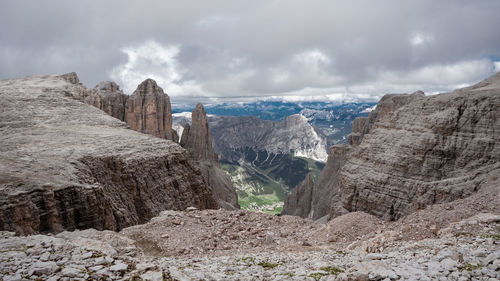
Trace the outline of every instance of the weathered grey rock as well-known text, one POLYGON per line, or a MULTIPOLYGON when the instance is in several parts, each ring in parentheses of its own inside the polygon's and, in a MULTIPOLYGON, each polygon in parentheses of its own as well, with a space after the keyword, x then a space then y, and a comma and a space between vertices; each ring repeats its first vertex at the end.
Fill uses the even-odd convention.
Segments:
POLYGON ((218 156, 214 150, 206 113, 203 106, 198 103, 192 113, 192 117, 191 126, 186 124, 182 134, 180 144, 189 151, 191 158, 199 162, 204 177, 213 191, 220 207, 230 210, 239 209, 238 198, 235 190, 228 175, 221 170, 218 156))
POLYGON ((85 274, 84 270, 83 268, 79 268, 68 266, 69 267, 64 267, 61 271, 61 275, 71 278, 83 278, 85 274))
POLYGON ((55 272, 59 269, 56 263, 52 261, 45 262, 41 261, 39 261, 35 263, 29 268, 29 275, 34 275, 32 274, 39 275, 49 275, 55 272))
POLYGON ((127 270, 128 266, 127 264, 123 263, 119 262, 121 263, 116 263, 116 264, 110 267, 110 271, 114 272, 118 272, 127 270))
MULTIPOLYGON (((354 130, 355 137, 350 139, 351 146, 341 160, 331 155, 326 166, 313 190, 310 213, 300 213, 302 217, 320 218, 325 215, 337 216, 347 211, 363 211, 388 220, 394 220, 431 204, 446 202, 469 196, 483 187, 495 185, 495 181, 500 175, 500 72, 492 77, 472 87, 457 90, 451 93, 425 97, 421 91, 410 95, 385 95, 367 118, 354 122, 354 130), (333 162, 337 162, 336 169, 331 169, 333 162)), ((304 207, 310 203, 303 202, 304 207)), ((293 209, 286 212, 294 213, 293 209)))
POLYGON ((350 211, 365 211, 383 218, 393 220, 431 204, 451 201, 468 196, 486 184, 491 177, 500 175, 500 88, 484 90, 478 88, 471 91, 457 91, 452 93, 425 97, 419 92, 404 98, 383 99, 374 111, 378 116, 369 131, 364 135, 361 143, 349 156, 340 173, 342 201, 343 207, 350 211))
POLYGON ((161 281, 163 280, 163 276, 162 272, 156 271, 148 271, 140 276, 142 280, 149 281, 161 281))
POLYGON ((59 76, 37 76, 25 78, 0 81, 0 141, 3 147, 0 156, 0 230, 10 230, 25 234, 39 232, 68 230, 89 228, 118 230, 127 226, 144 222, 166 209, 184 210, 188 205, 201 209, 218 207, 198 167, 190 160, 186 151, 175 143, 129 130, 124 123, 93 107, 80 102, 82 93, 89 90, 80 85, 69 83, 59 76))

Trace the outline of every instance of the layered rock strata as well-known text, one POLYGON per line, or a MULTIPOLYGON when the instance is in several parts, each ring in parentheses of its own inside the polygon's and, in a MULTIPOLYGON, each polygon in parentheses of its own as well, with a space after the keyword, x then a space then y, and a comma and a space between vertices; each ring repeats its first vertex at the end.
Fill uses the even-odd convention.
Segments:
POLYGON ((78 100, 91 95, 95 91, 87 89, 78 83, 76 75, 69 74, 64 76, 40 76, 0 81, 0 141, 2 145, 0 158, 0 230, 8 230, 23 234, 90 228, 118 230, 131 225, 145 222, 165 209, 183 210, 190 205, 202 209, 219 207, 212 192, 204 179, 201 171, 190 158, 186 150, 173 142, 128 130, 126 124, 78 100))
MULTIPOLYGON (((472 87, 457 90, 451 93, 425 97, 420 91, 410 95, 385 95, 367 119, 361 119, 354 122, 353 135, 349 140, 350 146, 347 153, 341 158, 335 156, 335 148, 328 161, 327 166, 314 186, 310 202, 297 201, 304 206, 311 205, 311 210, 299 212, 301 217, 319 218, 325 216, 334 217, 348 211, 364 211, 388 220, 394 220, 431 204, 446 202, 469 196, 493 179, 500 177, 500 73, 472 87), (339 167, 333 171, 328 170, 334 162, 338 162, 339 167)), ((284 207, 285 213, 295 213, 296 207, 289 204, 284 207)))
POLYGON ((142 82, 128 99, 126 103, 125 121, 132 129, 158 137, 176 141, 178 141, 178 137, 172 127, 172 119, 171 106, 169 98, 157 84, 153 79, 147 79, 142 82))
POLYGON ((206 113, 203 106, 198 103, 192 113, 191 125, 186 124, 183 131, 180 144, 189 151, 191 158, 199 162, 203 173, 214 193, 221 207, 228 210, 239 209, 238 198, 235 190, 228 175, 221 170, 218 156, 214 150, 206 113))

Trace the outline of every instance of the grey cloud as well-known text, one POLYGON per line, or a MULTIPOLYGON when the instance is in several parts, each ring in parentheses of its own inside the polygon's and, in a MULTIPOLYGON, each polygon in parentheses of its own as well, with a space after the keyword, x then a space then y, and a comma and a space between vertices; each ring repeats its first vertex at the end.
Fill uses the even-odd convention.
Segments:
MULTIPOLYGON (((111 78, 117 67, 126 65, 129 59, 122 49, 153 41, 164 47, 179 46, 179 53, 175 58, 160 62, 141 60, 134 74, 138 80, 149 71, 160 77, 167 63, 176 63, 175 71, 182 71, 180 80, 163 79, 177 84, 163 86, 177 90, 183 98, 196 97, 201 93, 206 96, 313 95, 342 89, 364 91, 373 95, 381 95, 380 91, 422 89, 426 91, 445 91, 459 84, 474 82, 493 72, 494 64, 490 57, 500 58, 500 2, 495 0, 474 1, 456 0, 433 1, 429 0, 415 1, 388 0, 380 1, 308 1, 288 0, 244 1, 91 1, 2 1, 0 8, 0 79, 39 73, 60 73, 77 70, 82 81, 90 86, 111 78), (297 55, 317 50, 330 61, 314 67, 296 62, 297 55), (430 40, 418 45, 412 44, 412 38, 418 34, 430 40), (429 73, 444 76, 445 82, 439 83, 429 73), (463 76, 474 72, 478 75, 463 76)), ((130 84, 125 75, 121 84, 130 84)))

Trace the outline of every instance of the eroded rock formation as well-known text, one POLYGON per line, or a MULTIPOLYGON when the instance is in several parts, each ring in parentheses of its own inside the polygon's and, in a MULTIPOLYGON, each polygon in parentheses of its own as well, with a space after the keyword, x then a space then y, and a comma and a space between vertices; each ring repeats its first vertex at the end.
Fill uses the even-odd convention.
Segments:
POLYGON ((220 206, 230 210, 239 208, 236 191, 231 182, 230 178, 221 170, 218 156, 213 147, 207 117, 203 105, 198 103, 192 113, 191 125, 186 124, 183 131, 180 144, 189 151, 192 159, 197 160, 202 168, 203 173, 209 184, 213 190, 220 206))
POLYGON ((153 79, 147 79, 142 82, 128 99, 126 103, 125 121, 132 129, 158 137, 176 141, 177 142, 178 138, 172 127, 172 121, 171 106, 169 98, 157 84, 153 79))
POLYGON ((191 125, 186 124, 181 138, 181 145, 188 150, 194 159, 201 160, 205 160, 209 161, 218 162, 219 160, 218 156, 213 148, 212 139, 210 132, 207 118, 206 113, 202 104, 198 103, 195 108, 192 112, 192 119, 191 125))
MULTIPOLYGON (((457 90, 451 93, 426 97, 421 91, 410 95, 385 95, 368 118, 355 121, 348 151, 339 158, 336 154, 338 150, 334 147, 327 164, 318 181, 314 186, 311 202, 302 202, 298 200, 302 206, 312 206, 308 212, 306 207, 298 214, 303 217, 319 218, 327 215, 331 218, 350 211, 364 211, 388 220, 394 220, 431 204, 446 202, 469 196, 493 179, 500 177, 500 73, 474 86, 457 90), (335 169, 330 170, 334 163, 339 166, 335 169)), ((295 207, 289 204, 283 209, 288 213, 295 213, 295 207)))
MULTIPOLYGON (((137 88, 132 95, 129 96, 124 94, 116 83, 107 81, 99 83, 92 89, 81 90, 76 94, 81 100, 102 110, 108 114, 118 119, 127 123, 131 129, 158 137, 171 140, 178 142, 178 135, 172 128, 172 122, 171 105, 168 95, 163 92, 162 88, 158 86, 154 80, 150 79, 146 79, 137 88)), ((65 76, 67 81, 71 82, 79 83, 78 78, 74 72, 65 76)))
MULTIPOLYGON (((190 158, 187 152, 176 143, 136 132, 127 128, 126 124, 93 107, 78 101, 94 92, 79 84, 76 75, 59 76, 40 76, 0 81, 0 141, 2 145, 0 158, 0 230, 9 230, 24 234, 42 232, 90 228, 118 230, 124 227, 145 222, 165 209, 183 210, 191 205, 200 209, 219 208, 212 191, 204 179, 201 171, 190 158)), ((144 87, 148 93, 155 86, 150 83, 144 87)))

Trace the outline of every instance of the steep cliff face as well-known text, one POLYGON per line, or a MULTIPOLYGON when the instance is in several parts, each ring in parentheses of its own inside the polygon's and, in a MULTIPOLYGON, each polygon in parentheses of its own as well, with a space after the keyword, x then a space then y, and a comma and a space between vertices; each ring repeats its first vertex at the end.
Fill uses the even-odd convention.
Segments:
POLYGON ((219 207, 200 170, 190 159, 186 150, 172 142, 129 130, 125 124, 98 109, 80 102, 82 96, 89 96, 92 91, 78 84, 76 75, 40 76, 0 81, 0 141, 3 145, 0 154, 0 230, 15 231, 22 234, 89 228, 118 230, 131 225, 145 222, 165 209, 183 210, 190 205, 200 209, 219 207))
POLYGON ((340 188, 339 176, 340 170, 345 163, 350 147, 347 145, 335 145, 330 148, 330 153, 326 165, 321 172, 315 184, 309 176, 302 183, 295 188, 285 201, 282 214, 289 215, 295 215, 316 220, 322 217, 333 213, 337 215, 343 214, 347 212, 342 206, 338 204, 340 200, 340 188))
POLYGON ((285 199, 282 214, 285 215, 292 215, 297 216, 308 217, 310 213, 311 209, 311 205, 314 186, 314 182, 311 174, 308 174, 304 180, 300 184, 296 186, 291 194, 285 199))
POLYGON ((244 158, 244 151, 249 149, 257 153, 261 151, 266 151, 268 155, 273 154, 290 154, 297 156, 305 157, 324 162, 327 158, 326 146, 327 142, 326 137, 320 134, 309 124, 304 116, 298 115, 292 115, 279 122, 264 120, 254 117, 246 117, 216 116, 210 119, 210 122, 215 143, 215 150, 220 154, 221 158, 231 162, 237 162, 240 158, 244 158))
POLYGON ((233 186, 229 177, 221 170, 218 156, 213 147, 207 117, 203 105, 197 104, 192 113, 191 125, 186 124, 183 131, 180 144, 189 151, 191 158, 199 162, 203 174, 213 191, 221 207, 228 210, 239 209, 237 194, 233 186))
MULTIPOLYGON (((311 211, 299 215, 305 217, 319 218, 325 215, 332 217, 347 211, 364 211, 388 220, 393 220, 431 204, 446 202, 469 196, 493 179, 500 177, 500 73, 492 77, 474 86, 449 93, 426 97, 420 92, 409 95, 389 95, 384 97, 367 119, 356 121, 353 131, 357 138, 350 138, 351 145, 337 172, 329 172, 326 168, 314 188, 311 202, 323 202, 320 204, 310 203, 311 211), (335 194, 325 197, 326 193, 335 194)), ((336 161, 335 153, 331 153, 326 167, 331 167, 332 162, 336 161)))
POLYGON ((157 84, 153 79, 147 79, 142 82, 128 99, 126 103, 125 121, 132 129, 158 137, 176 141, 177 142, 178 138, 172 127, 172 121, 171 106, 169 98, 157 84))

